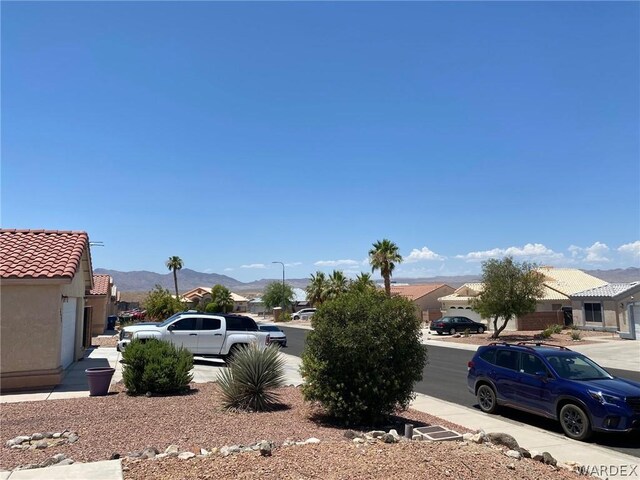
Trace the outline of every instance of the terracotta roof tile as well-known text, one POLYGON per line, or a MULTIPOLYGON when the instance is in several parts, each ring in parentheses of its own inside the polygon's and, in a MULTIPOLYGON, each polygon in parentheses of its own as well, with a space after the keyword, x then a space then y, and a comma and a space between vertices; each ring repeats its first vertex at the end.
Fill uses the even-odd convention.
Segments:
POLYGON ((420 298, 444 286, 444 284, 425 284, 421 285, 415 285, 397 286, 391 285, 391 294, 396 294, 401 295, 411 300, 415 300, 420 298))
POLYGON ((110 287, 111 279, 110 275, 106 274, 93 274, 93 289, 90 290, 89 295, 106 295, 110 294, 110 287))
POLYGON ((73 278, 79 267, 84 250, 88 248, 88 236, 86 232, 76 231, 36 230, 0 229, 0 278, 6 279, 27 278, 73 278))

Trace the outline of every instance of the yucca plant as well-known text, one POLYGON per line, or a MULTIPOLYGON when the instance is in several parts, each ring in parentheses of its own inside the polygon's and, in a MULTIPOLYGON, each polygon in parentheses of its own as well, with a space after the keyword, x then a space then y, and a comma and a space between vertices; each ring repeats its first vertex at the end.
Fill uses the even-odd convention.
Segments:
POLYGON ((254 344, 238 349, 229 362, 227 369, 221 371, 218 381, 222 394, 222 401, 224 408, 231 410, 246 411, 269 411, 279 404, 279 397, 275 390, 284 385, 284 359, 280 356, 278 347, 272 346, 262 349, 254 344))

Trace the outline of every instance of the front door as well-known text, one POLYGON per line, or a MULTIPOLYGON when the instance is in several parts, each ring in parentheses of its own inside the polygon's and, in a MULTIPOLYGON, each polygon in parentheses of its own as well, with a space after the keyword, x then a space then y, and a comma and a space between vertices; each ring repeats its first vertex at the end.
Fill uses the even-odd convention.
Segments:
POLYGON ((170 327, 173 327, 167 331, 169 331, 169 339, 177 348, 184 347, 193 353, 197 353, 198 342, 197 317, 190 317, 181 319, 173 323, 170 327))

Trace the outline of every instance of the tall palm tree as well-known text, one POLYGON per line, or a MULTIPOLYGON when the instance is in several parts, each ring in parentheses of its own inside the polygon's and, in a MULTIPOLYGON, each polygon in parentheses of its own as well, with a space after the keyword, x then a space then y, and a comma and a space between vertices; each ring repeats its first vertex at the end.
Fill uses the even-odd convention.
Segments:
POLYGON ((212 300, 223 308, 223 313, 227 313, 228 308, 233 308, 234 302, 231 292, 225 288, 217 292, 216 297, 212 300))
POLYGON ((376 270, 380 270, 380 273, 384 280, 385 291, 388 297, 391 295, 391 276, 396 263, 401 263, 403 259, 399 253, 398 245, 385 238, 381 241, 377 241, 373 244, 373 248, 369 252, 369 262, 372 267, 372 273, 376 270))
POLYGON ((322 304, 326 300, 326 296, 328 284, 326 276, 324 272, 317 271, 315 275, 311 273, 311 278, 309 283, 306 288, 307 299, 312 306, 316 306, 322 304))
POLYGON ((330 275, 328 279, 328 285, 327 294, 328 298, 335 298, 348 290, 349 283, 348 280, 342 271, 334 270, 330 275))
POLYGON ((177 256, 171 256, 165 263, 168 269, 172 271, 173 273, 176 298, 179 302, 180 298, 178 289, 177 276, 177 271, 182 269, 184 264, 183 260, 177 256))

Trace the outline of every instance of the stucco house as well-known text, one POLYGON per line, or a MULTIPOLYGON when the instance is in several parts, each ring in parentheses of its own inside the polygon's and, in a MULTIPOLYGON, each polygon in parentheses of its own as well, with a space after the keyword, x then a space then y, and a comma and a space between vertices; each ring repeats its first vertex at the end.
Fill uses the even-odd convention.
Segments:
POLYGON ((117 314, 117 289, 113 283, 112 276, 105 274, 93 275, 93 286, 86 298, 87 307, 91 310, 87 312, 91 318, 91 336, 103 334, 106 329, 108 316, 117 314))
POLYGON ((571 296, 574 324, 579 328, 593 330, 618 331, 621 338, 640 340, 640 281, 628 283, 612 283, 599 287, 590 289, 576 293, 571 296))
MULTIPOLYGON (((191 308, 201 304, 210 302, 212 298, 211 291, 211 287, 204 287, 197 287, 186 292, 181 295, 181 301, 186 302, 191 308)), ((249 307, 249 299, 230 291, 234 304, 233 311, 241 313, 247 312, 249 307)))
POLYGON ((416 306, 420 316, 426 323, 442 317, 439 298, 450 294, 454 292, 454 288, 445 284, 428 284, 406 285, 397 285, 391 284, 391 294, 402 296, 412 301, 416 306))
POLYGON ((86 314, 85 294, 93 288, 93 278, 88 233, 75 231, 30 230, 0 229, 0 314, 0 388, 5 391, 44 388, 58 384, 65 368, 83 356, 84 348, 90 345, 91 337, 89 318, 86 314))
MULTIPOLYGON (((572 301, 570 296, 586 289, 600 287, 607 284, 607 282, 577 269, 565 268, 557 268, 546 266, 536 269, 544 276, 542 297, 538 297, 535 312, 516 319, 508 323, 507 330, 541 330, 552 324, 571 324, 572 301)), ((494 323, 488 319, 482 319, 479 314, 472 309, 473 300, 483 291, 484 287, 483 283, 467 283, 455 290, 452 294, 440 298, 443 315, 463 315, 475 321, 487 323, 490 329, 494 323)))

